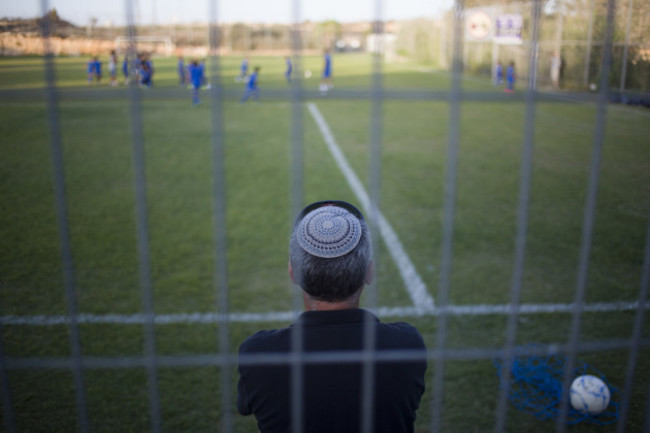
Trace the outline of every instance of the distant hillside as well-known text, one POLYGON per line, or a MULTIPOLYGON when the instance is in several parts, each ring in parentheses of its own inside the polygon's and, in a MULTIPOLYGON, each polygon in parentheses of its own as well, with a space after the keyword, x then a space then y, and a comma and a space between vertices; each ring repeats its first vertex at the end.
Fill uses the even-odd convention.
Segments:
POLYGON ((14 18, 0 18, 0 33, 8 32, 11 33, 18 33, 26 35, 40 35, 43 31, 43 27, 46 22, 46 17, 49 21, 50 29, 50 35, 64 38, 70 36, 83 35, 85 30, 65 20, 60 18, 56 10, 52 10, 45 16, 41 18, 24 19, 14 18))
MULTIPOLYGON (((117 39, 123 39, 130 31, 124 26, 96 26, 97 20, 91 20, 88 26, 77 26, 61 18, 54 9, 42 18, 24 19, 0 18, 0 55, 42 55, 47 50, 55 55, 107 55, 113 49, 120 54, 125 48, 125 44, 117 39), (46 23, 49 27, 47 44, 42 38, 46 23)), ((292 26, 287 24, 247 23, 219 23, 218 28, 220 45, 219 52, 223 54, 263 52, 275 55, 286 55, 292 51, 292 26)), ((197 52, 206 53, 210 44, 209 23, 190 23, 192 24, 137 25, 137 50, 169 55, 173 52, 184 53, 197 52)), ((303 52, 320 53, 326 47, 335 52, 361 52, 367 49, 367 38, 375 28, 375 23, 368 21, 341 23, 331 20, 321 22, 304 21, 300 23, 303 52)), ((394 35, 399 32, 400 22, 388 21, 382 24, 383 32, 394 35)))

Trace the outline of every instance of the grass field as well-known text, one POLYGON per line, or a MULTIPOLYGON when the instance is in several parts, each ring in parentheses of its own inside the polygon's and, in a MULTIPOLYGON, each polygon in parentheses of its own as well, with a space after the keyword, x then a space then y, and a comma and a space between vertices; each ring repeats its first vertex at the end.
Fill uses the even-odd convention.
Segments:
MULTIPOLYGON (((80 325, 83 355, 90 357, 141 357, 145 336, 142 323, 128 321, 143 310, 138 266, 130 110, 125 88, 87 87, 84 58, 57 58, 58 108, 78 309, 90 319, 80 325)), ((189 92, 176 86, 175 59, 156 59, 155 87, 142 91, 141 115, 145 150, 152 282, 155 312, 168 321, 155 326, 156 351, 161 355, 217 354, 219 346, 217 324, 176 315, 218 311, 214 279, 212 131, 209 93, 204 91, 202 105, 193 109, 189 92)), ((3 352, 8 359, 70 357, 68 327, 52 319, 66 314, 46 104, 37 89, 44 87, 42 58, 0 58, 0 306, 3 352)), ((224 149, 229 312, 249 314, 258 321, 232 320, 229 338, 232 351, 255 330, 288 325, 271 314, 292 311, 295 291, 286 275, 290 229, 291 106, 283 76, 283 58, 259 57, 250 62, 262 66, 260 104, 239 104, 244 85, 234 82, 240 58, 222 58, 224 149)), ((525 111, 521 90, 508 99, 486 82, 467 78, 462 89, 485 98, 469 98, 462 103, 450 304, 467 307, 466 313, 450 316, 446 346, 455 349, 498 349, 504 346, 507 317, 497 310, 509 301, 514 259, 517 207, 525 111)), ((532 308, 518 319, 517 344, 566 344, 572 316, 563 308, 574 301, 596 115, 596 106, 549 98, 537 105, 529 223, 521 302, 532 308)), ((650 197, 650 116, 647 111, 611 106, 607 117, 586 296, 587 304, 604 303, 602 310, 583 313, 580 341, 593 343, 629 339, 636 311, 623 306, 639 298, 650 197)), ((435 302, 440 274, 443 196, 449 128, 449 106, 444 97, 430 100, 392 99, 383 101, 382 138, 381 208, 435 302)), ((337 98, 348 90, 368 91, 371 81, 371 59, 361 55, 334 56, 335 88, 329 96, 310 99, 325 120, 352 169, 368 188, 371 103, 366 98, 337 98)), ((160 367, 157 371, 164 431, 218 431, 222 414, 235 406, 222 408, 218 367, 160 367)), ((69 369, 11 369, 8 374, 18 431, 70 432, 78 427, 71 371, 69 369)), ((90 368, 85 370, 89 417, 93 432, 148 431, 151 425, 144 368, 90 368)), ((491 359, 453 359, 446 362, 442 427, 445 432, 492 432, 500 385, 491 359)), ((313 116, 304 109, 304 203, 331 198, 359 203, 328 149, 313 116)), ((436 316, 414 314, 411 296, 383 243, 379 242, 376 307, 394 310, 383 321, 405 320, 418 327, 430 348, 435 348, 436 316)), ((383 86, 406 94, 446 92, 450 83, 448 74, 419 71, 416 64, 384 65, 383 86)), ((641 347, 626 432, 642 431, 650 374, 650 348, 641 347)), ((629 350, 601 350, 580 353, 578 357, 604 373, 612 385, 623 387, 629 350)), ((550 432, 557 426, 551 421, 540 421, 509 406, 507 431, 550 432)), ((429 363, 427 390, 418 413, 417 432, 429 431, 434 363, 429 363)), ((321 58, 307 57, 302 68, 315 71, 304 87, 316 91, 321 58)), ((234 415, 235 432, 257 432, 253 418, 234 415)), ((593 425, 570 426, 571 432, 595 431, 593 425)), ((650 339, 650 326, 646 319, 642 337, 650 339)), ((615 432, 615 425, 597 429, 615 432)), ((233 388, 238 377, 232 368, 233 388)))

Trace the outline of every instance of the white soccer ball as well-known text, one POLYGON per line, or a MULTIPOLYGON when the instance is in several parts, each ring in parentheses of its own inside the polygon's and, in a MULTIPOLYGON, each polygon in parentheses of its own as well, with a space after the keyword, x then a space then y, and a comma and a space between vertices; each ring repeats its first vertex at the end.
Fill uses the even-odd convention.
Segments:
POLYGON ((597 87, 595 83, 591 83, 589 87, 591 91, 595 91, 597 87))
POLYGON ((599 414, 605 410, 609 404, 611 395, 608 386, 598 377, 591 375, 583 375, 576 378, 573 382, 570 389, 570 401, 573 408, 579 412, 586 414, 593 415, 599 414))
POLYGON ((311 70, 305 70, 305 74, 304 72, 305 78, 309 78, 313 75, 312 74, 311 70))

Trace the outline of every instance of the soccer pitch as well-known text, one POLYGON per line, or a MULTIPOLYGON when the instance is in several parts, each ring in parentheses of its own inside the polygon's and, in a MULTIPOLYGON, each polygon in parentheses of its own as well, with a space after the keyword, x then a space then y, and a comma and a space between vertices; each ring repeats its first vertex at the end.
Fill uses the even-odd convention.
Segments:
MULTIPOLYGON (((146 371, 141 362, 146 344, 138 254, 132 147, 132 108, 126 87, 87 86, 84 58, 56 59, 58 101, 55 120, 44 101, 43 58, 0 58, 0 317, 2 346, 18 431, 70 432, 78 428, 73 376, 65 361, 71 352, 53 181, 54 174, 48 124, 54 120, 60 132, 82 353, 89 364, 84 370, 90 426, 94 432, 151 430, 146 371), (38 360, 49 360, 50 368, 38 368, 38 360)), ((225 412, 232 413, 235 432, 257 432, 253 418, 234 415, 234 405, 222 408, 220 368, 195 360, 219 353, 219 302, 215 285, 214 184, 212 102, 208 89, 202 92, 202 105, 192 108, 189 90, 177 86, 175 58, 155 59, 155 87, 141 91, 139 109, 145 154, 151 285, 156 316, 155 351, 163 359, 156 370, 164 431, 216 431, 225 412)), ((500 383, 491 357, 472 355, 504 348, 513 274, 525 111, 523 89, 509 96, 482 79, 465 78, 461 108, 446 348, 459 355, 446 360, 441 424, 445 432, 493 431, 500 383)), ((238 103, 245 88, 235 80, 241 58, 221 58, 223 160, 225 188, 226 232, 229 327, 228 344, 234 354, 244 338, 260 329, 286 326, 294 318, 295 292, 287 276, 288 242, 291 227, 292 107, 290 88, 283 78, 284 59, 279 57, 251 57, 251 66, 260 65, 261 103, 238 103)), ((447 92, 451 81, 447 73, 426 71, 411 63, 384 64, 381 130, 381 223, 377 231, 377 284, 364 295, 384 321, 409 321, 421 331, 430 350, 436 343, 450 116, 447 92)), ((597 116, 595 104, 546 95, 537 102, 526 250, 516 344, 564 345, 568 343, 577 282, 597 116)), ((599 370, 619 389, 624 385, 629 348, 639 296, 650 205, 650 113, 612 105, 607 112, 580 341, 597 349, 579 351, 578 358, 599 370)), ((372 62, 366 55, 334 55, 334 90, 324 97, 317 94, 320 57, 304 57, 302 68, 314 73, 302 82, 307 96, 302 114, 304 204, 323 199, 342 199, 362 206, 369 190, 372 62)), ((650 375, 650 324, 645 320, 626 431, 641 431, 646 421, 650 375)), ((542 421, 508 406, 507 430, 555 432, 554 421, 542 421)), ((429 362, 427 389, 418 412, 416 431, 430 431, 434 361, 429 362)), ((571 425, 571 432, 593 431, 594 424, 571 425)), ((616 424, 599 427, 599 431, 616 431, 616 424)), ((237 379, 234 365, 230 377, 233 390, 237 379)))

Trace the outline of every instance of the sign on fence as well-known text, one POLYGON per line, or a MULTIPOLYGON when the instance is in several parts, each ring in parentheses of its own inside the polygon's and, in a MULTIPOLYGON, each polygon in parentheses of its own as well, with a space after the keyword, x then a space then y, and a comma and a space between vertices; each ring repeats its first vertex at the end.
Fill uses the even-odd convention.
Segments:
POLYGON ((491 15, 488 11, 479 9, 468 9, 465 24, 465 40, 469 41, 486 42, 491 40, 493 36, 493 20, 491 15))
POLYGON ((494 43, 505 44, 522 44, 523 18, 521 14, 508 14, 506 15, 501 15, 496 17, 496 26, 494 38, 494 43))

